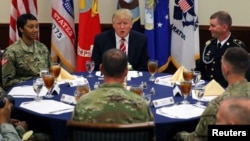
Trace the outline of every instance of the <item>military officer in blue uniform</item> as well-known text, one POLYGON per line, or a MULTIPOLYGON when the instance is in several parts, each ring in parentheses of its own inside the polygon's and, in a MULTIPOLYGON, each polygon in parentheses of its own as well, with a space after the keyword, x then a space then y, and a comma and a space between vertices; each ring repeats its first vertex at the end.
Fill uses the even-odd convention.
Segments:
POLYGON ((231 16, 225 11, 219 11, 210 16, 210 24, 209 31, 210 31, 213 38, 213 39, 207 41, 205 46, 201 55, 201 57, 196 66, 195 70, 201 71, 202 75, 202 79, 209 81, 213 79, 217 81, 221 86, 226 87, 228 86, 227 82, 224 78, 221 71, 221 57, 228 48, 235 47, 241 47, 246 49, 246 48, 245 44, 241 41, 232 37, 230 30, 232 22, 231 16))

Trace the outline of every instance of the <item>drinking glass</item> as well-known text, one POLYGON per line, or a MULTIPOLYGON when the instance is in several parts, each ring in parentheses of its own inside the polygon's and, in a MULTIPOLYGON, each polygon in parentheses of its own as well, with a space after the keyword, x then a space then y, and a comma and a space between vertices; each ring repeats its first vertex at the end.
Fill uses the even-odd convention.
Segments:
POLYGON ((74 92, 75 101, 77 102, 83 94, 83 93, 80 92, 76 90, 74 92))
POLYGON ((48 73, 44 75, 43 78, 44 84, 48 91, 46 95, 44 96, 47 98, 51 98, 54 96, 52 94, 55 81, 55 77, 52 73, 48 73))
POLYGON ((89 83, 87 83, 83 81, 79 81, 78 83, 77 81, 76 89, 74 93, 75 99, 77 102, 79 98, 83 95, 91 91, 89 83))
POLYGON ((197 85, 199 82, 201 78, 201 72, 199 71, 193 71, 193 81, 195 85, 194 87, 195 89, 198 88, 198 85, 197 85))
POLYGON ((77 91, 84 94, 90 92, 90 88, 89 83, 85 83, 83 84, 77 84, 76 88, 76 92, 77 91))
POLYGON ((203 106, 203 102, 201 100, 204 94, 205 90, 203 89, 198 89, 194 90, 194 92, 196 95, 198 99, 198 100, 195 104, 199 106, 203 106))
POLYGON ((34 97, 35 101, 39 101, 43 98, 39 96, 39 92, 40 93, 43 86, 43 82, 44 83, 42 78, 38 78, 34 80, 33 81, 33 88, 36 94, 36 97, 34 97))
POLYGON ((193 71, 191 70, 184 70, 183 73, 183 79, 186 81, 192 81, 193 77, 193 71))
POLYGON ((87 77, 93 77, 93 75, 91 74, 94 69, 95 65, 94 61, 93 61, 89 60, 91 61, 86 61, 86 70, 87 70, 89 74, 88 73, 87 77))
POLYGON ((143 93, 143 89, 140 85, 134 84, 132 85, 131 85, 129 90, 134 93, 135 93, 140 96, 142 96, 143 93))
POLYGON ((189 104, 190 103, 187 99, 187 97, 190 93, 192 86, 192 81, 181 81, 180 84, 180 88, 181 92, 184 97, 184 100, 180 103, 185 104, 189 104))
POLYGON ((54 76, 56 82, 57 80, 57 79, 59 76, 61 71, 61 67, 59 63, 52 63, 50 67, 50 71, 54 76))
POLYGON ((49 72, 49 69, 47 68, 41 68, 39 73, 41 78, 47 73, 49 72))
POLYGON ((143 97, 147 102, 150 107, 151 105, 151 96, 153 96, 149 93, 143 93, 143 97))
POLYGON ((154 75, 156 74, 158 67, 158 61, 155 59, 151 59, 149 60, 148 61, 148 70, 151 75, 149 79, 149 81, 154 81, 156 79, 154 75))

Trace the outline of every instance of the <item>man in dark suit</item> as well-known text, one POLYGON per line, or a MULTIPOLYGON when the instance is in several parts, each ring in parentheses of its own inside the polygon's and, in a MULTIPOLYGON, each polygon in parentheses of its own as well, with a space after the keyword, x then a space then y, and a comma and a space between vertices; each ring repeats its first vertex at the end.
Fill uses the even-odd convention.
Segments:
POLYGON ((131 29, 133 25, 133 16, 130 10, 121 8, 114 12, 113 16, 112 17, 112 23, 113 29, 105 32, 101 33, 95 37, 94 41, 94 45, 92 53, 92 59, 95 63, 95 70, 99 70, 99 66, 102 62, 102 57, 103 53, 109 49, 113 48, 117 48, 120 49, 120 46, 125 45, 124 50, 128 57, 128 61, 130 65, 131 65, 133 70, 144 71, 142 70, 147 70, 147 62, 149 58, 147 48, 147 38, 144 34, 131 30, 131 29))
POLYGON ((235 47, 241 47, 246 49, 246 48, 245 44, 241 41, 232 37, 230 30, 232 24, 232 20, 230 15, 225 11, 218 11, 210 16, 210 25, 209 30, 213 39, 207 41, 202 54, 201 53, 201 58, 198 62, 196 66, 195 70, 201 71, 202 77, 202 79, 207 80, 209 81, 213 79, 217 81, 221 86, 226 87, 228 86, 227 82, 224 78, 221 71, 221 57, 228 48, 235 47))

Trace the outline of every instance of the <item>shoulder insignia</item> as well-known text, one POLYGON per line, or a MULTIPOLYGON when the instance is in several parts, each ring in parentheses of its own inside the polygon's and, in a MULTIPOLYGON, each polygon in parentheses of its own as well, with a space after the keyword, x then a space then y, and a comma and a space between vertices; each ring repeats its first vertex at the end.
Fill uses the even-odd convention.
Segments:
POLYGON ((209 41, 206 41, 205 45, 208 46, 210 43, 211 45, 211 40, 207 40, 209 41))
POLYGON ((244 49, 245 45, 241 40, 235 39, 233 41, 237 46, 242 47, 243 47, 244 49))
POLYGON ((205 46, 206 46, 210 45, 213 41, 214 39, 215 41, 214 37, 213 39, 211 39, 207 41, 206 40, 205 46))
POLYGON ((5 63, 7 63, 7 59, 6 58, 2 58, 1 62, 3 66, 5 63))

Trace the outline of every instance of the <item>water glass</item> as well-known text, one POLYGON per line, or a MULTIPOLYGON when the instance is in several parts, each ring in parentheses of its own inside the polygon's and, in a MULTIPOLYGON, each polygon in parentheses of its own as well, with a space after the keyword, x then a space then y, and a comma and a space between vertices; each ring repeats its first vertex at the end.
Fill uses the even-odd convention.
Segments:
POLYGON ((41 68, 39 73, 41 78, 47 73, 49 72, 49 69, 47 68, 41 68))
POLYGON ((43 78, 38 78, 34 80, 33 81, 33 88, 36 94, 35 98, 34 96, 35 101, 39 101, 43 98, 39 96, 40 93, 43 87, 43 83, 44 83, 42 79, 43 78))
POLYGON ((194 87, 195 89, 198 88, 198 84, 201 79, 201 72, 199 71, 193 71, 193 81, 195 85, 194 87))
POLYGON ((93 72, 95 65, 94 61, 93 61, 89 60, 91 61, 86 61, 86 70, 87 70, 89 74, 88 73, 87 77, 93 77, 93 75, 91 73, 93 72))
POLYGON ((194 92, 198 99, 198 100, 195 104, 199 106, 203 106, 204 105, 202 101, 201 100, 204 95, 205 90, 203 89, 195 89, 194 92))
POLYGON ((151 100, 151 96, 153 96, 149 93, 143 93, 143 97, 147 102, 150 107, 152 105, 151 100))

